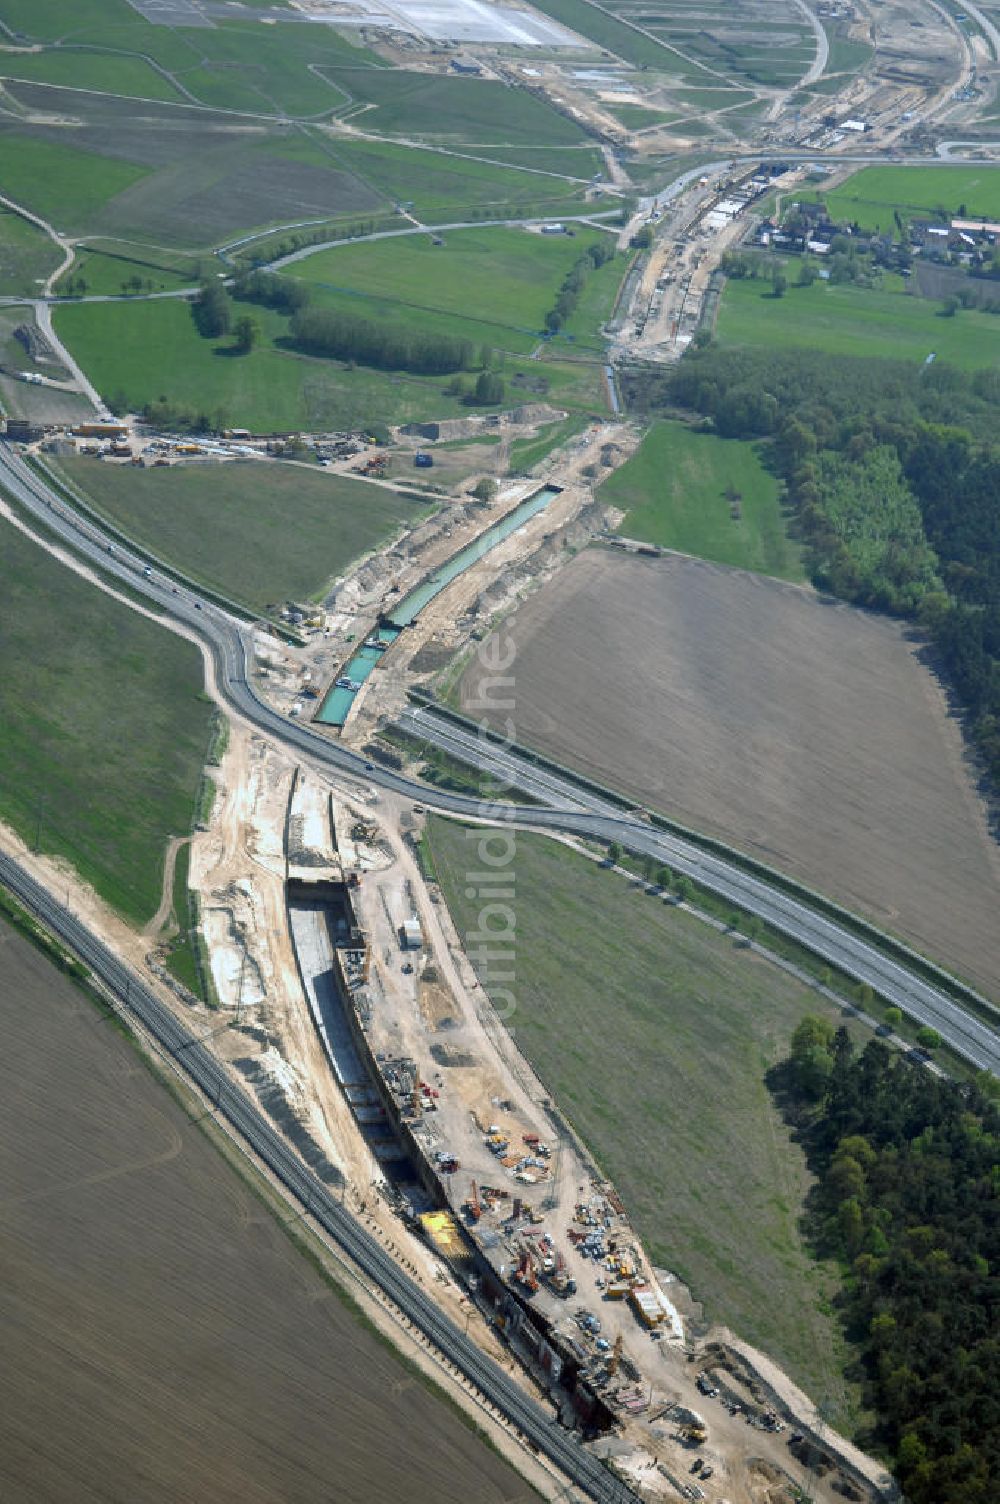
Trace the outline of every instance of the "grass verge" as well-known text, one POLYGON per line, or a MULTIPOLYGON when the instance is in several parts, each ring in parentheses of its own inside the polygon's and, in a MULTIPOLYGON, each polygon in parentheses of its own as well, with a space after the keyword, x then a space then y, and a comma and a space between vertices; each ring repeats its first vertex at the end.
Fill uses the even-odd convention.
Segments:
POLYGON ((454 758, 431 743, 413 737, 398 727, 391 726, 380 731, 381 738, 400 750, 408 758, 421 760, 417 773, 420 778, 437 788, 473 795, 488 800, 500 800, 517 804, 531 804, 536 802, 531 796, 497 781, 488 775, 454 758))

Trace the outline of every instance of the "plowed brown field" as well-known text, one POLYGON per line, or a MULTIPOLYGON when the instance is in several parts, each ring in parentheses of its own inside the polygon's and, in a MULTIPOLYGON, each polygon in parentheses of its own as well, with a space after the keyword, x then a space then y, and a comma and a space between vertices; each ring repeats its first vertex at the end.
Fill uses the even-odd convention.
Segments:
MULTIPOLYGON (((950 716, 942 692, 900 624, 850 607, 826 603, 807 590, 680 556, 649 560, 597 548, 579 555, 504 624, 515 645, 513 718, 518 739, 702 831, 722 838, 879 922, 996 998, 1000 998, 1000 853, 991 837, 956 720, 950 716)), ((480 670, 474 661, 461 682, 462 707, 473 716, 480 670)))
POLYGON ((343 1504, 406 1498, 412 1504, 524 1501, 530 1489, 348 1311, 205 1136, 98 1012, 18 935, 0 925, 0 1411, 0 1497, 9 1504, 343 1504))

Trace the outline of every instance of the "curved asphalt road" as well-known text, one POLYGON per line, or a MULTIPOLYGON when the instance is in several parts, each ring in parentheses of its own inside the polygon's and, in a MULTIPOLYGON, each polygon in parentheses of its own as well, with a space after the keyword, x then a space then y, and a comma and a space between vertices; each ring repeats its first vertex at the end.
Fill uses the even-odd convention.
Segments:
POLYGON ((230 615, 157 576, 146 580, 141 559, 116 545, 112 554, 102 532, 79 516, 6 443, 0 444, 0 481, 21 504, 80 553, 152 600, 158 608, 194 629, 211 648, 219 690, 239 714, 278 741, 314 761, 453 814, 505 821, 527 827, 566 830, 607 841, 616 841, 696 881, 808 947, 811 951, 902 1009, 910 1017, 937 1030, 949 1045, 976 1067, 1000 1076, 1000 1035, 920 975, 823 914, 694 843, 631 817, 598 796, 535 767, 524 759, 424 711, 408 711, 402 719, 406 728, 510 785, 520 787, 549 803, 541 806, 510 806, 429 787, 388 768, 370 765, 361 754, 280 713, 258 696, 247 670, 252 659, 247 628, 230 615))

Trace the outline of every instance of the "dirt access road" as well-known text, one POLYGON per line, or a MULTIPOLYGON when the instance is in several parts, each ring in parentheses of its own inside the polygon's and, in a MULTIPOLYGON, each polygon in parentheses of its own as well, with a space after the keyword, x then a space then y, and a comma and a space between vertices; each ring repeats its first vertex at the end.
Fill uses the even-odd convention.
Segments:
MULTIPOLYGON (((514 645, 517 738, 795 876, 884 925, 993 996, 1000 997, 1000 939, 995 920, 1000 894, 1000 860, 954 718, 938 685, 899 623, 822 600, 810 590, 677 555, 650 561, 594 547, 575 559, 517 611, 508 626, 514 645)), ((461 682, 462 703, 471 708, 478 674, 471 670, 461 682)))

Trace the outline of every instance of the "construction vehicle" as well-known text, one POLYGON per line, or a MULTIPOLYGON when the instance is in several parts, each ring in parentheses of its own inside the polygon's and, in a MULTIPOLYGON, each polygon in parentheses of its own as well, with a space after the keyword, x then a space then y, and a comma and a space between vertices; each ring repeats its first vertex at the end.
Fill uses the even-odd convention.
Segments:
POLYGON ((469 1220, 475 1223, 481 1219, 482 1209, 476 1180, 472 1179, 470 1186, 470 1192, 464 1204, 464 1208, 468 1214, 469 1220))
POLYGON ((607 1371, 610 1377, 617 1373, 622 1354, 623 1344, 623 1339, 620 1333, 616 1338, 612 1352, 607 1362, 607 1371))
POLYGON ((533 1294, 538 1288, 538 1266, 530 1248, 522 1248, 519 1262, 514 1270, 514 1278, 533 1294))
POLYGON ((513 1277, 533 1294, 540 1287, 533 1259, 530 1252, 524 1248, 513 1277))

